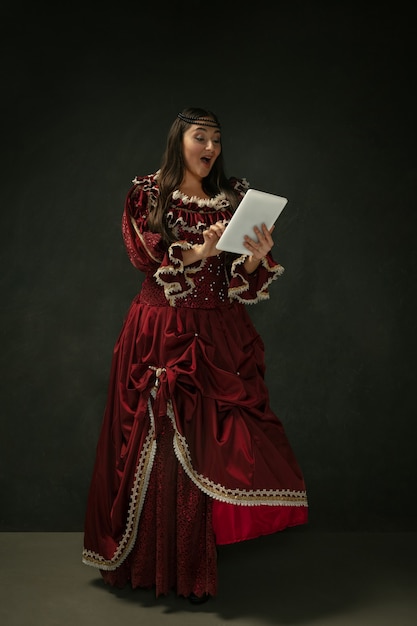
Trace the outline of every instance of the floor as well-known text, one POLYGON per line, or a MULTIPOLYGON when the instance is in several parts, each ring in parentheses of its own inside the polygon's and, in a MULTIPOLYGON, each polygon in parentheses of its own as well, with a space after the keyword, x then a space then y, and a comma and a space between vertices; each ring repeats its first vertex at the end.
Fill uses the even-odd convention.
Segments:
POLYGON ((115 590, 103 585, 98 571, 81 563, 82 533, 0 533, 0 625, 5 626, 154 626, 202 626, 211 625, 250 626, 417 626, 417 533, 326 533, 297 528, 247 542, 220 548, 218 565, 219 577, 219 595, 201 606, 193 606, 186 600, 172 595, 155 600, 151 592, 129 589, 115 590))

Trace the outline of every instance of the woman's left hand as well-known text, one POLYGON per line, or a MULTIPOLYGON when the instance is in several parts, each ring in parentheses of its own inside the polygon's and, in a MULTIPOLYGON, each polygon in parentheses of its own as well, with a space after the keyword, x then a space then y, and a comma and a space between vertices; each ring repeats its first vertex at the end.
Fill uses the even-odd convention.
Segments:
POLYGON ((268 254, 272 248, 274 244, 272 237, 272 233, 274 229, 274 225, 268 230, 265 224, 262 224, 262 231, 255 225, 254 230, 257 240, 253 239, 248 236, 245 236, 244 244, 248 250, 249 254, 254 258, 252 259, 260 260, 268 254))

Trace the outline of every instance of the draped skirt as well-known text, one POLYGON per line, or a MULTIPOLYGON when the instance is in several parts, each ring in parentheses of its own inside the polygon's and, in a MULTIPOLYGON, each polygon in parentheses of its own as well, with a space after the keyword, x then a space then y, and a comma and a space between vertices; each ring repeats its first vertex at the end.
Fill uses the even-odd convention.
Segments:
POLYGON ((106 408, 98 442, 85 519, 83 562, 98 568, 108 584, 123 586, 129 581, 133 586, 154 588, 159 596, 174 588, 179 595, 208 593, 213 596, 216 591, 216 545, 241 541, 307 522, 307 499, 303 475, 281 422, 271 408, 265 380, 264 345, 243 304, 236 303, 214 309, 197 309, 143 304, 138 296, 131 305, 114 349, 106 408))

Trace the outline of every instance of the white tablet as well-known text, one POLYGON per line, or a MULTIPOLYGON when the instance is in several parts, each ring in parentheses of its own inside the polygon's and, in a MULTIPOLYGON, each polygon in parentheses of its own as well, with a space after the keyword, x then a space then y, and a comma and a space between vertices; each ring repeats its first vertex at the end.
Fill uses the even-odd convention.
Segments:
POLYGON ((270 229, 281 213, 288 201, 287 198, 254 189, 249 189, 246 193, 226 227, 216 246, 217 249, 242 254, 249 254, 249 250, 243 245, 245 234, 255 240, 257 240, 253 229, 256 225, 260 230, 263 223, 270 229))

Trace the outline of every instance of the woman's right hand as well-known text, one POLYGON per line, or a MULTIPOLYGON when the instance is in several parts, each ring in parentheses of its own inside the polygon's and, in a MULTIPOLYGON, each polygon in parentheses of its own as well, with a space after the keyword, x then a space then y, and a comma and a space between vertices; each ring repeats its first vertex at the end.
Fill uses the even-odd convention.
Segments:
POLYGON ((216 248, 218 242, 225 229, 225 223, 218 221, 203 232, 204 243, 202 245, 201 251, 204 258, 217 255, 222 252, 216 248))
POLYGON ((192 248, 187 250, 183 250, 182 254, 183 258, 183 262, 185 266, 189 265, 199 260, 220 254, 222 251, 217 249, 216 246, 225 228, 225 224, 222 222, 216 222, 203 232, 203 244, 194 244, 192 248))

